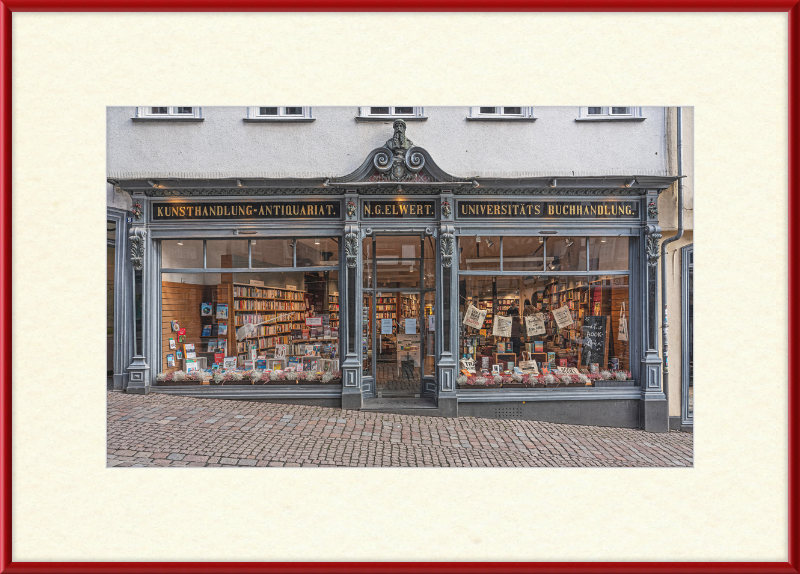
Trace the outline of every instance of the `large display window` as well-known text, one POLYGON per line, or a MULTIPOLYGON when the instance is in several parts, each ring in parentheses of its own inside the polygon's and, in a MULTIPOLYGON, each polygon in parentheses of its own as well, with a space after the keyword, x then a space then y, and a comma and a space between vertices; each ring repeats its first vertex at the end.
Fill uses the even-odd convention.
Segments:
POLYGON ((156 385, 192 385, 323 384, 340 382, 339 307, 339 238, 217 240, 162 240, 161 247, 162 368, 156 378, 156 385))
POLYGON ((560 388, 631 386, 629 270, 629 237, 500 237, 460 236, 458 240, 459 276, 460 371, 457 381, 459 387, 472 389, 506 387, 560 388))

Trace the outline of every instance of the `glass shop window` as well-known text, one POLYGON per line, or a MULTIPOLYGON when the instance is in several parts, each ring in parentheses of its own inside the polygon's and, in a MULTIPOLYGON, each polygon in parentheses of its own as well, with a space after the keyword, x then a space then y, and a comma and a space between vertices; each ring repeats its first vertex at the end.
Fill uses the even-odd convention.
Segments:
MULTIPOLYGON (((539 237, 502 237, 495 240, 502 243, 501 274, 460 274, 459 279, 459 372, 457 383, 461 389, 516 388, 576 388, 633 386, 630 359, 630 312, 628 260, 628 237, 550 237, 541 243, 539 237), (589 254, 593 273, 587 273, 587 249, 589 254), (508 273, 520 268, 531 269, 530 273, 508 273), (565 271, 583 271, 583 274, 563 275, 565 271)), ((460 238, 472 243, 475 237, 460 238)))

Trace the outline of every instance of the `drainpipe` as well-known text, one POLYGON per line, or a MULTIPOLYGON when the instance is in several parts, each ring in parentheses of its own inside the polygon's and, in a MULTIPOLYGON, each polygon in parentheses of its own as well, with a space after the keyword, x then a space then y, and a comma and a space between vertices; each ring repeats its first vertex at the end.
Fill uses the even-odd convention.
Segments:
POLYGON ((668 302, 667 293, 666 262, 667 245, 682 238, 684 233, 683 210, 683 182, 682 159, 683 148, 682 141, 682 107, 677 107, 677 156, 678 182, 678 229, 675 235, 662 242, 661 247, 661 282, 662 304, 662 353, 663 359, 662 382, 662 389, 668 400, 668 375, 669 371, 668 354, 668 319, 667 310, 668 302))

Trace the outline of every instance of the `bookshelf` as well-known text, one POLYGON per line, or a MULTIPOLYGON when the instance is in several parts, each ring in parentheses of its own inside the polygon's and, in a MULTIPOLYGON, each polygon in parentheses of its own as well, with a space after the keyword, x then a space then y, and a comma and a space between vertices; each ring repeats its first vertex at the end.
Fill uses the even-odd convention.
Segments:
POLYGON ((328 312, 330 316, 330 324, 331 328, 339 328, 339 297, 338 293, 328 296, 328 312))
POLYGON ((276 345, 292 343, 292 330, 301 330, 305 327, 304 323, 306 314, 305 291, 255 286, 235 283, 230 285, 232 303, 230 307, 233 318, 230 328, 233 332, 233 342, 236 346, 237 356, 240 363, 249 359, 249 352, 253 347, 257 351, 274 350, 276 345), (268 324, 258 326, 254 335, 241 341, 235 341, 235 330, 247 323, 259 323, 270 320, 268 324))

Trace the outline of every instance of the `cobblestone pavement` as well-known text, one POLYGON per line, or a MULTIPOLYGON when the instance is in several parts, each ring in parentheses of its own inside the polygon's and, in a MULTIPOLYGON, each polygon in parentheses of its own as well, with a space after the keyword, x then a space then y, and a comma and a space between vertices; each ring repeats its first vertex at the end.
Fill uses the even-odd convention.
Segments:
POLYGON ((109 392, 107 396, 107 467, 205 466, 209 467, 358 466, 555 467, 692 467, 693 435, 689 433, 654 434, 634 429, 591 427, 524 421, 461 417, 453 419, 353 411, 322 407, 180 397, 154 393, 146 396, 109 392))

